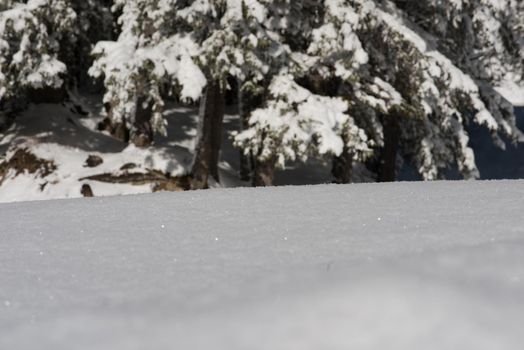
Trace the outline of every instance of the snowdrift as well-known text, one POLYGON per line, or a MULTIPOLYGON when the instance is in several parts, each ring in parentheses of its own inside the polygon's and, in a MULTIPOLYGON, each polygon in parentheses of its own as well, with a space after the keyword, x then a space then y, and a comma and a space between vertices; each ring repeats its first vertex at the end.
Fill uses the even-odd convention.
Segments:
POLYGON ((523 344, 524 304, 524 181, 518 181, 482 182, 397 183, 388 185, 317 186, 262 189, 238 189, 39 202, 0 204, 0 349, 98 349, 386 349, 521 349, 523 344))

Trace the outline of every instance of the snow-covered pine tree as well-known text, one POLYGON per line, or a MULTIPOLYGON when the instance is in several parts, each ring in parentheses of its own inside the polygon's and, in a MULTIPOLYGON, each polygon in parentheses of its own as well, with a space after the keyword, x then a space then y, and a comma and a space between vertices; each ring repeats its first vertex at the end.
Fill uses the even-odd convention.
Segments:
POLYGON ((397 6, 405 12, 407 18, 425 31, 431 43, 465 73, 470 76, 478 87, 481 98, 497 123, 488 124, 495 143, 504 149, 505 145, 499 138, 499 134, 503 134, 516 142, 522 135, 516 127, 514 117, 514 107, 510 104, 516 99, 522 101, 524 94, 524 22, 524 2, 516 0, 477 0, 473 1, 453 0, 438 2, 431 0, 425 0, 418 2, 410 2, 394 1, 397 6))
POLYGON ((403 10, 411 21, 430 33, 436 46, 459 67, 475 79, 486 80, 496 86, 506 82, 519 85, 523 83, 522 72, 524 68, 524 46, 523 42, 524 32, 524 2, 517 0, 446 0, 442 1, 428 0, 414 2, 394 1, 398 8, 403 10))
POLYGON ((342 98, 325 96, 315 94, 296 83, 291 74, 281 74, 274 78, 269 88, 270 97, 264 108, 257 109, 252 114, 249 122, 250 128, 242 132, 236 136, 236 144, 256 155, 258 164, 255 170, 254 184, 260 186, 272 185, 275 166, 284 167, 286 161, 293 160, 306 161, 310 156, 335 155, 341 155, 345 148, 357 156, 363 158, 370 150, 365 132, 355 124, 354 120, 347 112, 349 107, 347 102, 342 98))
POLYGON ((200 124, 195 158, 192 170, 193 180, 193 188, 206 188, 210 177, 218 182, 218 163, 220 151, 222 123, 224 111, 224 99, 225 91, 231 88, 227 82, 234 78, 238 83, 242 110, 246 111, 261 92, 260 86, 270 72, 270 63, 278 54, 276 47, 279 45, 277 33, 268 32, 268 27, 264 25, 267 20, 267 5, 272 1, 256 0, 237 0, 207 1, 194 1, 191 5, 179 12, 193 32, 201 48, 199 62, 208 82, 204 96, 201 101, 200 124))
POLYGON ((65 63, 60 59, 64 46, 60 44, 74 40, 76 14, 67 0, 39 0, 17 1, 5 0, 1 3, 0 22, 0 110, 3 115, 3 119, 10 118, 12 113, 17 111, 25 101, 24 97, 30 93, 37 99, 53 99, 64 95, 60 90, 64 86, 67 70, 65 63))
POLYGON ((129 129, 132 141, 141 145, 147 145, 151 139, 153 131, 163 132, 165 122, 161 114, 163 103, 163 86, 176 87, 182 99, 198 100, 204 87, 204 93, 201 100, 201 123, 193 169, 193 188, 207 187, 210 174, 218 181, 218 157, 220 148, 222 121, 224 110, 224 95, 227 88, 227 77, 242 77, 248 73, 261 65, 258 59, 241 49, 253 46, 254 37, 248 35, 250 20, 257 17, 253 13, 264 9, 254 1, 247 5, 244 1, 194 1, 190 3, 172 0, 149 1, 135 0, 131 1, 117 1, 114 10, 120 10, 121 34, 116 42, 100 42, 93 51, 98 58, 89 73, 96 77, 104 76, 107 91, 104 100, 117 131, 121 129, 121 138, 125 138, 125 131, 129 129))
POLYGON ((119 19, 121 33, 117 41, 98 43, 93 52, 97 57, 89 73, 95 77, 104 77, 106 92, 104 99, 110 117, 118 130, 122 131, 120 137, 124 139, 128 129, 133 143, 141 145, 149 144, 153 131, 164 132, 165 122, 161 114, 166 85, 184 100, 197 100, 201 97, 201 122, 192 174, 194 188, 207 188, 209 175, 218 180, 218 161, 221 139, 222 120, 224 112, 224 96, 229 78, 236 78, 242 82, 262 80, 266 71, 265 64, 257 54, 257 47, 270 47, 269 39, 260 40, 260 27, 257 23, 265 17, 265 8, 256 0, 207 1, 203 0, 189 2, 172 0, 157 0, 153 1, 137 0, 129 1, 117 0, 113 9, 121 12, 119 19))
POLYGON ((165 94, 174 93, 183 100, 198 100, 206 83, 205 77, 192 58, 198 56, 199 48, 183 26, 177 24, 180 0, 116 0, 112 10, 121 13, 117 21, 122 31, 116 41, 103 41, 98 43, 93 52, 97 58, 88 73, 95 78, 103 77, 106 90, 104 101, 108 115, 113 125, 113 133, 119 138, 125 140, 129 139, 138 146, 148 146, 152 141, 154 132, 165 133, 165 120, 162 114, 165 94))
MULTIPOLYGON (((465 178, 478 177, 473 151, 468 145, 467 125, 471 122, 485 125, 492 131, 496 141, 499 131, 517 139, 521 135, 515 125, 512 107, 494 89, 497 80, 474 72, 479 70, 454 60, 444 49, 440 51, 433 34, 411 20, 419 10, 412 6, 409 15, 389 1, 349 0, 324 0, 315 10, 314 3, 308 10, 306 2, 274 2, 273 22, 279 24, 291 51, 290 60, 285 68, 288 79, 275 80, 271 89, 273 98, 265 108, 254 112, 250 120, 250 128, 236 137, 237 145, 265 159, 276 159, 281 166, 286 159, 306 159, 308 155, 334 154, 334 173, 337 181, 345 182, 350 179, 351 160, 362 160, 369 152, 369 147, 374 147, 378 163, 374 170, 379 180, 394 180, 399 147, 404 155, 412 160, 421 175, 426 179, 439 178, 444 170, 455 164, 465 178), (290 111, 297 113, 300 102, 289 96, 294 91, 301 91, 302 96, 320 94, 331 96, 330 105, 344 101, 347 105, 345 128, 336 129, 333 119, 304 115, 290 116, 290 111), (318 147, 327 142, 344 146, 332 148, 318 147), (325 130, 331 130, 330 138, 326 140, 325 130), (319 24, 311 18, 322 18, 319 24), (296 120, 297 129, 291 120, 296 120)), ((522 42, 517 40, 507 47, 514 47, 512 52, 499 49, 493 51, 505 55, 504 59, 484 60, 483 71, 497 72, 504 65, 504 78, 517 84, 522 80, 522 42)), ((484 49, 496 44, 497 40, 486 41, 487 30, 469 31, 484 49)), ((487 1, 470 2, 478 13, 493 13, 493 2, 487 1)), ((512 19, 506 23, 514 23, 509 31, 518 40, 522 27, 518 20, 512 19)), ((451 15, 434 21, 445 27, 456 21, 451 15)), ((445 12, 445 3, 433 1, 434 6, 445 12)), ((425 13, 425 21, 432 24, 431 13, 425 13)), ((506 21, 500 13, 489 18, 506 21)), ((513 9, 518 9, 518 2, 511 2, 513 9)), ((508 41, 507 34, 499 39, 508 41)))
MULTIPOLYGON (((366 131, 368 146, 376 149, 384 146, 383 127, 380 123, 385 115, 392 115, 400 112, 405 107, 401 95, 388 83, 368 68, 370 60, 368 54, 364 49, 358 33, 362 28, 364 21, 358 7, 346 1, 335 0, 323 2, 323 16, 321 25, 313 30, 306 53, 313 58, 311 66, 307 67, 324 85, 332 86, 331 94, 338 95, 349 103, 349 112, 355 123, 366 131)), ((332 172, 335 183, 346 183, 352 181, 354 161, 365 161, 372 152, 368 148, 363 156, 347 145, 353 141, 350 133, 341 135, 346 145, 340 154, 334 154, 332 172)), ((320 92, 327 90, 321 86, 320 92)))
MULTIPOLYGON (((279 62, 279 73, 275 75, 269 89, 269 99, 264 107, 253 112, 249 122, 250 127, 235 137, 235 144, 256 157, 257 166, 254 175, 256 185, 270 185, 273 180, 274 167, 284 167, 286 161, 306 160, 311 156, 321 157, 331 155, 342 159, 345 155, 349 164, 353 158, 363 160, 370 152, 370 147, 373 143, 355 121, 349 110, 350 106, 347 100, 339 96, 340 79, 332 72, 331 65, 343 60, 347 63, 355 58, 362 61, 362 50, 352 46, 356 43, 351 40, 356 36, 344 38, 346 28, 335 27, 332 23, 323 24, 323 16, 329 16, 323 3, 312 1, 299 2, 287 1, 275 1, 269 6, 270 16, 268 23, 272 31, 280 33, 283 41, 282 46, 287 51, 286 62, 279 62)), ((355 67, 360 64, 355 60, 355 67)))
MULTIPOLYGON (((472 122, 484 125, 492 131, 496 142, 500 143, 497 134, 504 133, 515 139, 521 137, 520 131, 516 128, 512 106, 495 92, 493 81, 477 76, 468 75, 474 70, 463 68, 449 58, 445 51, 439 51, 436 38, 414 22, 391 2, 374 3, 370 1, 358 1, 366 11, 365 16, 367 20, 360 34, 364 47, 368 51, 370 59, 370 69, 382 75, 383 79, 391 83, 409 105, 411 113, 403 114, 398 119, 400 134, 398 138, 402 153, 411 158, 419 172, 426 179, 435 179, 443 176, 443 171, 455 164, 464 178, 475 178, 479 176, 474 157, 474 151, 468 146, 469 138, 466 128, 472 122), (490 91, 489 95, 482 91, 490 91)), ((480 11, 486 11, 490 2, 478 2, 473 5, 480 11)), ((481 31, 474 31, 469 34, 479 37, 485 34, 481 31)), ((522 79, 522 71, 519 78, 513 78, 514 83, 522 79)), ((447 4, 439 3, 444 9, 447 4)), ((426 17, 427 21, 431 22, 431 17, 426 17)), ((498 64, 493 61, 493 68, 498 64)), ((446 22, 440 24, 445 27, 446 22)), ((395 139, 388 141, 395 143, 395 139)))

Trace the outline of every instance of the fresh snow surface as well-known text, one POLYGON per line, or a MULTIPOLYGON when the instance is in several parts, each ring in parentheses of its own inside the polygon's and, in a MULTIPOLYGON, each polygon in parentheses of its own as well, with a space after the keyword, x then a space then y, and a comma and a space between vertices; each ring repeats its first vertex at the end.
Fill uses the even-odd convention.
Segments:
POLYGON ((103 198, 0 204, 0 349, 12 350, 37 349, 63 350, 80 349, 192 349, 237 350, 252 349, 522 349, 524 342, 524 181, 375 184, 216 190, 103 198))

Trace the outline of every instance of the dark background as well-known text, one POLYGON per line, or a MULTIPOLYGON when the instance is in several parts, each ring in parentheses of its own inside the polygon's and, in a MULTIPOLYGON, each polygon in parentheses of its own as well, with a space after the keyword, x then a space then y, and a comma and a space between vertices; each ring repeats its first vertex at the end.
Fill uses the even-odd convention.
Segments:
MULTIPOLYGON (((510 144, 512 142, 507 142, 506 151, 499 149, 491 142, 489 133, 485 128, 477 126, 471 126, 470 133, 471 138, 470 143, 474 150, 475 149, 477 164, 481 174, 481 179, 511 179, 524 178, 524 142, 517 145, 510 144)), ((517 125, 520 130, 524 132, 524 107, 517 109, 517 125)))
MULTIPOLYGON (((476 162, 478 168, 480 172, 480 179, 487 180, 512 179, 524 179, 524 143, 515 144, 506 138, 502 137, 506 144, 506 150, 500 149, 493 143, 489 132, 486 127, 477 125, 472 123, 467 129, 470 139, 469 145, 474 149, 476 162)), ((414 181, 421 180, 420 176, 410 164, 405 163, 398 175, 398 181, 414 181)), ((516 108, 517 124, 518 128, 524 133, 524 107, 516 108)), ((457 169, 456 168, 445 171, 445 178, 451 180, 458 180, 462 179, 457 169)))

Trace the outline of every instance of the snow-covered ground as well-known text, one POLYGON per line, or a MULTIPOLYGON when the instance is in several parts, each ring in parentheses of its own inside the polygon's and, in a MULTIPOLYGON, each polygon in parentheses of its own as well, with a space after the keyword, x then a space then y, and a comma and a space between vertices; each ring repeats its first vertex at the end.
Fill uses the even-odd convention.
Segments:
MULTIPOLYGON (((164 113, 168 121, 168 137, 157 135, 155 143, 152 147, 142 149, 121 142, 97 130, 97 123, 103 119, 99 114, 101 107, 90 99, 84 98, 82 105, 89 107, 91 113, 85 116, 74 112, 64 106, 52 104, 31 105, 27 111, 17 118, 16 122, 4 135, 0 135, 0 161, 5 152, 8 160, 17 149, 24 148, 41 159, 52 161, 57 168, 46 176, 38 174, 8 172, 4 181, 0 181, 0 202, 70 198, 82 197, 81 189, 84 184, 90 185, 95 196, 148 193, 152 192, 153 184, 107 183, 86 179, 91 176, 105 174, 119 175, 124 172, 120 169, 127 164, 134 164, 131 173, 144 173, 150 170, 156 171, 175 177, 189 173, 193 155, 197 121, 197 113, 194 108, 170 107, 164 113), (86 160, 91 155, 102 157, 103 163, 95 167, 85 167, 86 160)), ((227 131, 237 128, 237 119, 233 116, 227 115, 225 124, 223 161, 219 164, 224 187, 235 187, 243 184, 230 163, 238 162, 238 151, 233 148, 227 131)))
MULTIPOLYGON (((189 173, 193 155, 198 118, 196 109, 170 105, 164 113, 168 124, 168 136, 157 136, 153 147, 141 149, 123 143, 97 130, 97 124, 102 118, 99 113, 101 108, 98 96, 77 96, 76 99, 91 113, 86 116, 73 112, 67 107, 59 105, 32 105, 5 134, 0 135, 0 162, 5 152, 8 160, 19 148, 26 148, 39 158, 51 161, 57 168, 45 177, 38 174, 9 172, 0 184, 0 202, 70 198, 82 197, 81 191, 82 185, 89 185, 96 196, 148 193, 153 190, 154 184, 106 183, 85 178, 103 174, 119 175, 125 172, 120 169, 127 164, 135 164, 132 173, 142 173, 152 170, 175 177, 189 173), (90 155, 101 157, 104 163, 93 168, 85 166, 86 160, 90 155)), ((477 162, 483 179, 511 179, 524 178, 524 144, 513 145, 508 141, 506 152, 494 146, 488 131, 482 127, 472 127, 470 143, 475 150, 477 162)), ((229 187, 250 186, 238 179, 239 151, 233 147, 229 132, 238 130, 239 123, 235 107, 230 107, 225 118, 220 168, 221 184, 216 186, 229 187)), ((275 185, 299 185, 328 183, 332 181, 330 159, 323 160, 311 160, 306 164, 287 164, 287 170, 276 172, 275 185)), ((408 165, 399 174, 399 180, 421 180, 408 165)), ((518 126, 524 130, 524 108, 517 111, 518 126)), ((449 178, 459 178, 452 170, 449 178)), ((361 181, 356 175, 353 181, 361 181)))
POLYGON ((0 204, 0 349, 98 350, 139 349, 316 349, 522 349, 524 342, 524 181, 371 184, 342 186, 330 185, 260 189, 237 189, 71 200, 0 204))

